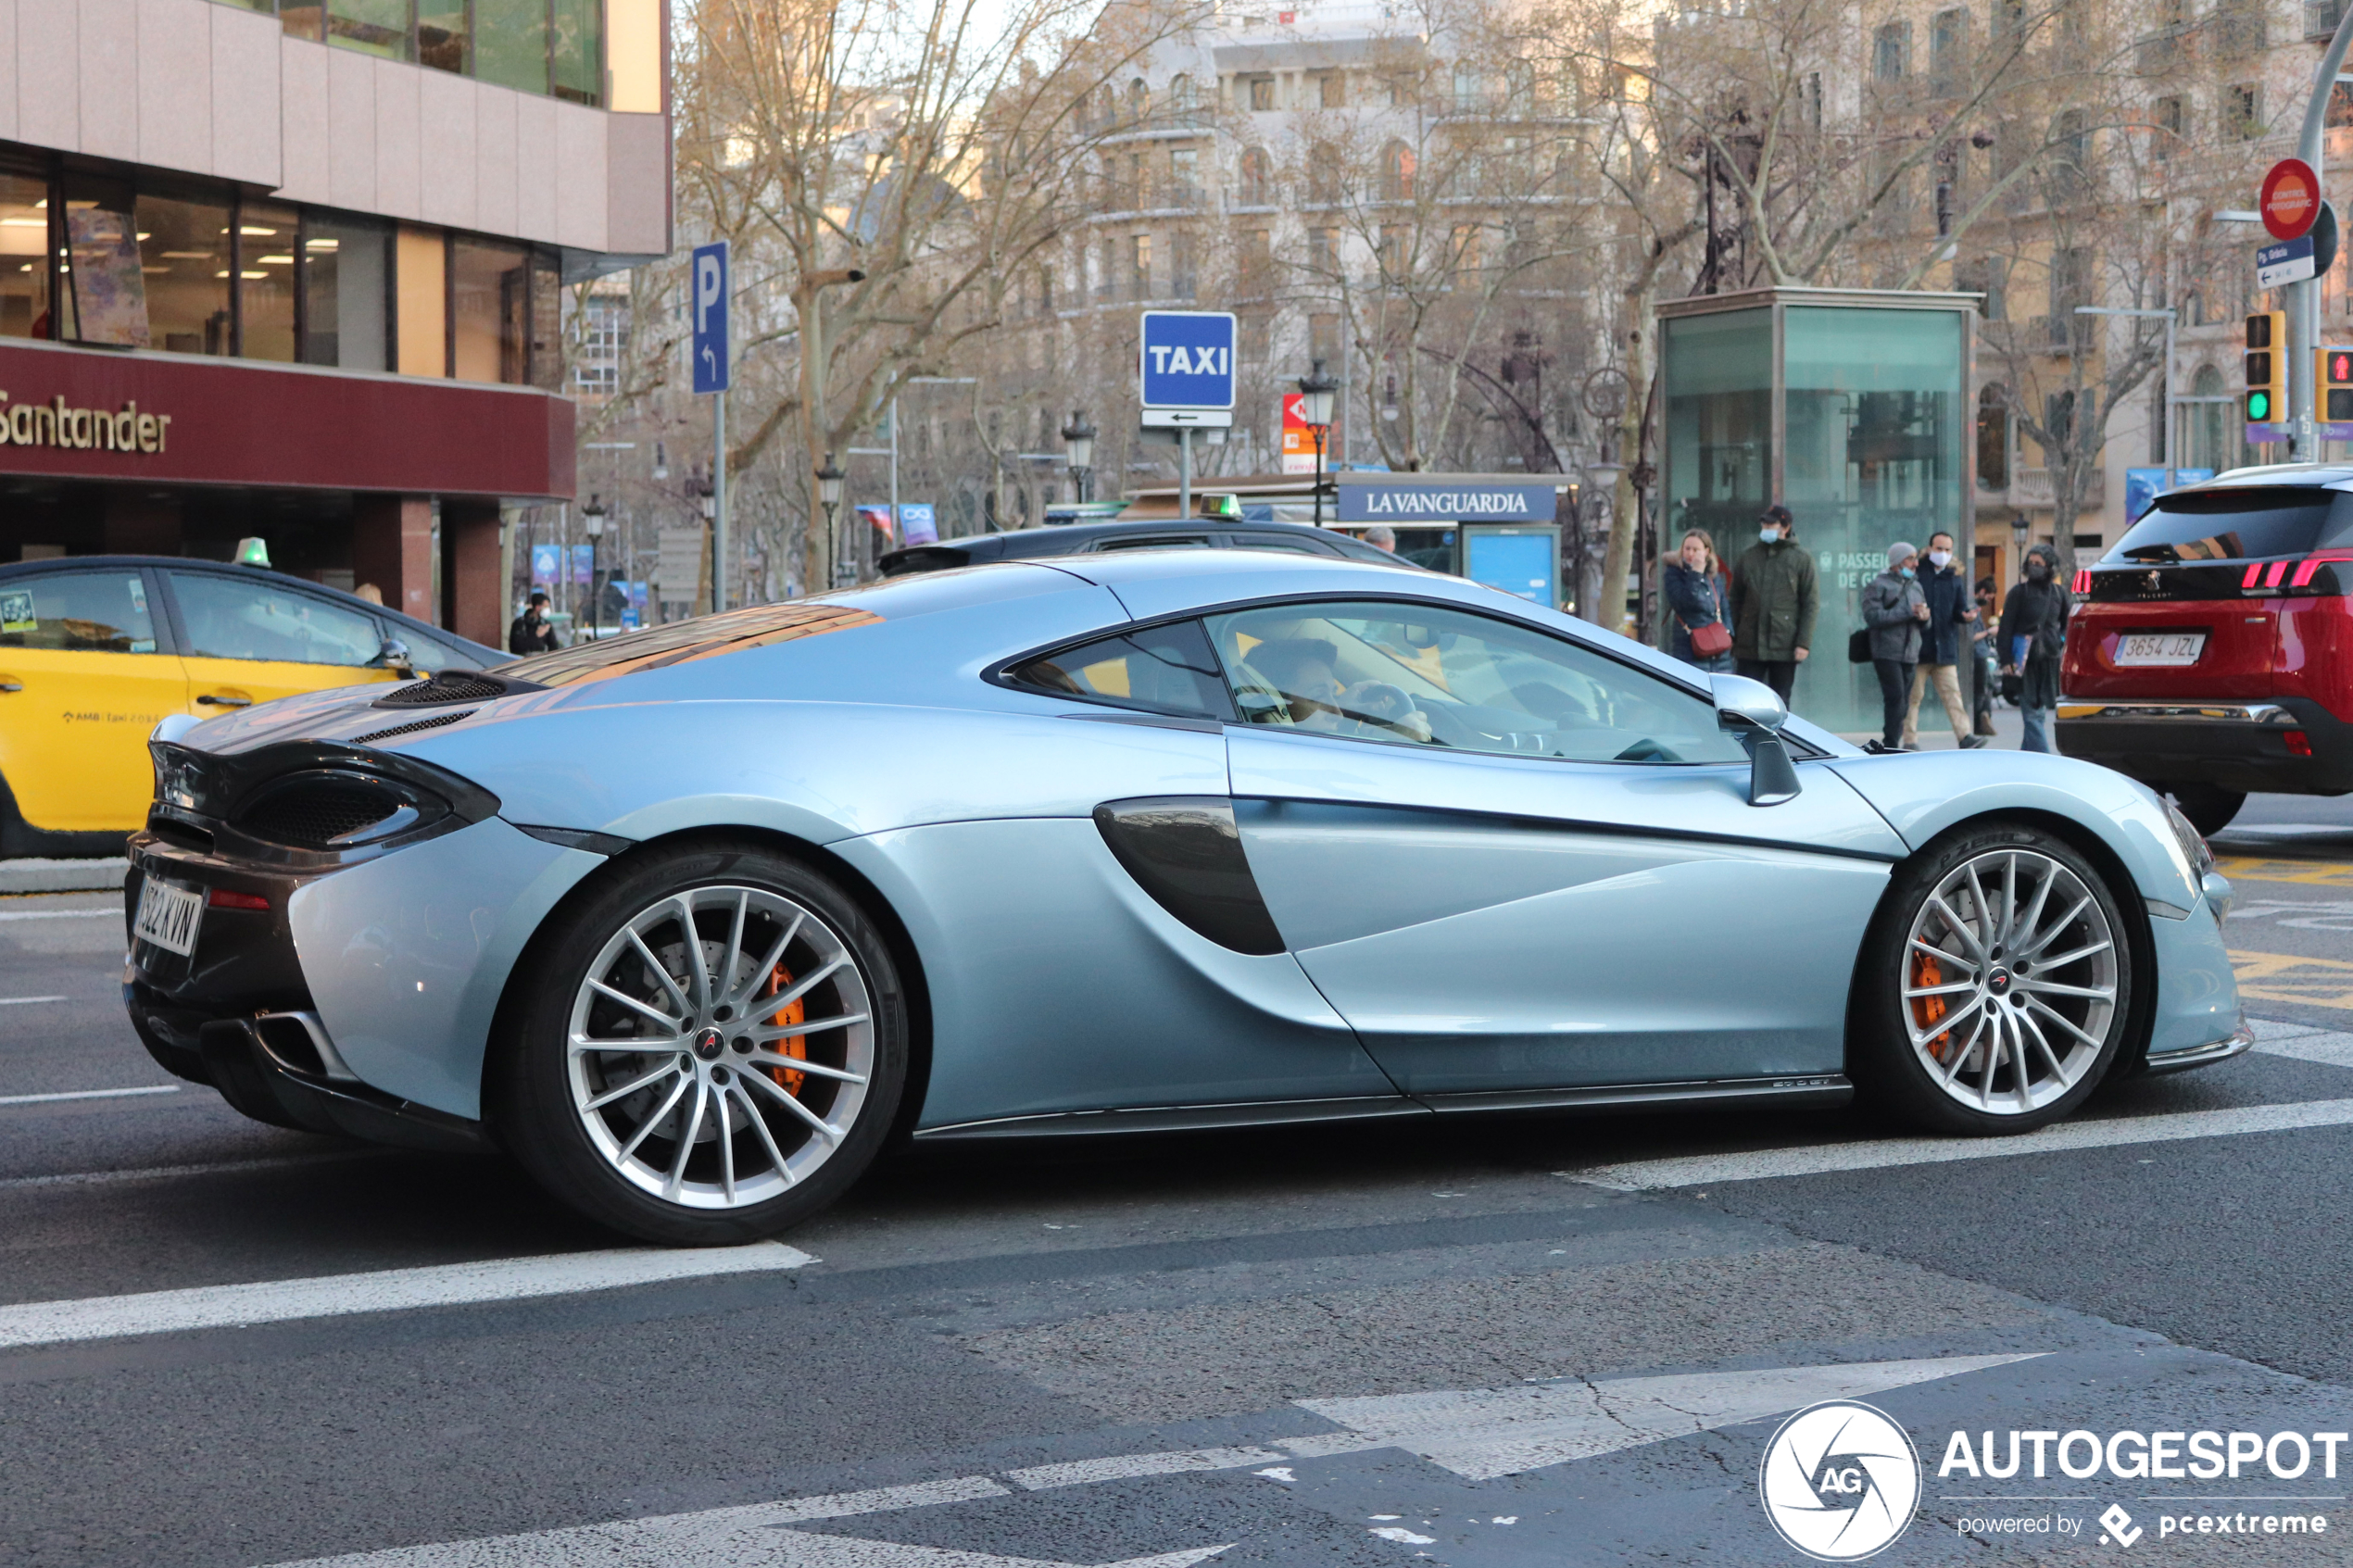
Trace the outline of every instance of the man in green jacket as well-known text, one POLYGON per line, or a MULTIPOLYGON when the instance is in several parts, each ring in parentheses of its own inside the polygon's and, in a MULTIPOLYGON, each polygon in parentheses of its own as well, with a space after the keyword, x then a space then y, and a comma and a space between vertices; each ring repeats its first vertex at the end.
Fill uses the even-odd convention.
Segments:
POLYGON ((1786 507, 1775 504, 1760 515, 1760 542, 1749 546, 1739 558, 1731 574, 1730 594, 1736 673, 1767 683, 1788 705, 1798 664, 1807 658, 1818 613, 1818 577, 1814 558, 1793 540, 1793 518, 1786 507))

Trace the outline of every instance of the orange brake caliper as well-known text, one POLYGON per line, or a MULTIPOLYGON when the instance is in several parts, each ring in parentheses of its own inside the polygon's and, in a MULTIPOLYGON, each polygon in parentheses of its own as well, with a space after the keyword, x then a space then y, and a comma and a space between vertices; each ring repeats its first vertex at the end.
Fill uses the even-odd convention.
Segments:
MULTIPOLYGON (((1942 984, 1941 965, 1932 955, 1916 949, 1913 955, 1913 985, 1917 987, 1935 986, 1942 984)), ((1941 996, 1914 997, 1912 1002, 1918 1025, 1925 1030, 1944 1017, 1949 1010, 1944 997, 1941 996)), ((1930 1046, 1931 1055, 1941 1063, 1951 1042, 1950 1031, 1944 1031, 1936 1036, 1930 1046)))
MULTIPOLYGON (((773 1015, 769 1022, 776 1027, 805 1022, 806 997, 797 998, 773 1015)), ((781 1067, 771 1067, 770 1076, 789 1094, 797 1096, 806 1074, 781 1067)), ((793 1035, 778 1043, 778 1054, 806 1060, 806 1036, 793 1035)), ((793 976, 780 962, 770 976, 767 996, 777 996, 791 983, 793 976)))

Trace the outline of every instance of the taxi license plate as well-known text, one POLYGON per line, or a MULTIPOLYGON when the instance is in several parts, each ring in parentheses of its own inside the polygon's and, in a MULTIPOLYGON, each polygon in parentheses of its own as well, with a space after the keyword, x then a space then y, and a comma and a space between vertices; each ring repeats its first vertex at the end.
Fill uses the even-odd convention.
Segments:
POLYGON ((205 905, 204 893, 149 878, 144 882, 133 928, 134 937, 184 957, 192 955, 205 905))
POLYGON ((2160 633, 2128 633, 2120 637, 2112 661, 2117 667, 2183 667, 2196 665, 2201 656, 2207 635, 2206 632, 2160 633))

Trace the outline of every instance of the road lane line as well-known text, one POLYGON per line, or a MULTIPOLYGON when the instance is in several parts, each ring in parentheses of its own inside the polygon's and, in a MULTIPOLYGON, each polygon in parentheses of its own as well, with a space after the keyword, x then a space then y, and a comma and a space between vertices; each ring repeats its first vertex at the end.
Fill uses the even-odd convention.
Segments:
POLYGON ((0 997, 0 1006, 44 1004, 66 1001, 68 997, 62 995, 11 997, 0 997))
POLYGON ((2059 1123, 2028 1134, 1998 1137, 1918 1137, 1631 1161, 1555 1173, 1574 1181, 1625 1191, 1641 1191, 1930 1163, 2005 1158, 2060 1151, 2353 1124, 2353 1099, 2335 1099, 2108 1120, 2059 1123))
POLYGON ((1258 1448, 1222 1449, 1130 1455, 1033 1467, 1005 1473, 1006 1476, 1024 1490, 1036 1491, 1105 1481, 1279 1463, 1292 1455, 1258 1448))
POLYGON ((179 1085, 156 1085, 81 1091, 55 1092, 0 1097, 0 1106, 22 1105, 66 1101, 172 1094, 180 1092, 179 1085))
POLYGON ((0 922, 7 922, 53 919, 102 918, 110 917, 120 921, 123 911, 118 907, 106 909, 61 910, 0 910, 0 922))
POLYGON ((408 1311, 597 1291, 680 1279, 798 1269, 817 1260, 797 1248, 774 1241, 730 1248, 616 1250, 381 1271, 312 1278, 202 1287, 0 1307, 0 1348, 283 1322, 356 1313, 408 1311))
POLYGON ((989 1477, 969 1476, 847 1493, 799 1499, 744 1511, 758 1513, 766 1523, 780 1524, 824 1520, 912 1508, 981 1499, 1010 1495, 1009 1489, 989 1477))
POLYGON ((368 1148, 313 1154, 271 1157, 206 1163, 0 1178, 0 1191, 161 1180, 303 1166, 385 1156, 395 1151, 383 1148, 368 1148))

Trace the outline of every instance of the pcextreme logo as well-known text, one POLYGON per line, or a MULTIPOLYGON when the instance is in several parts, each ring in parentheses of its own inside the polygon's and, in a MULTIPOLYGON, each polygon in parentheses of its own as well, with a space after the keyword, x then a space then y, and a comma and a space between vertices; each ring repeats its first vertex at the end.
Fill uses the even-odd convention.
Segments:
POLYGON ((1759 1489, 1765 1513, 1781 1537, 1797 1551, 1821 1562, 1845 1562, 1871 1557, 1899 1538, 1913 1518, 1921 1490, 1922 1465, 1906 1431, 1881 1410, 1856 1401, 1832 1400, 1810 1406, 1789 1418, 1769 1441, 1760 1466, 1759 1489))

